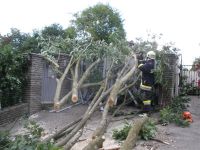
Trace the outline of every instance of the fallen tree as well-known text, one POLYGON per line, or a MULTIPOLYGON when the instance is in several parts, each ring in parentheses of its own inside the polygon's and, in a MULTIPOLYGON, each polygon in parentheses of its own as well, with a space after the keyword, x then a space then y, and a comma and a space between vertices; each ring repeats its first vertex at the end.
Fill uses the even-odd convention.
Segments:
POLYGON ((97 148, 102 148, 97 146, 99 146, 103 144, 99 142, 103 142, 103 136, 106 130, 109 123, 108 116, 109 109, 115 104, 116 104, 117 99, 117 95, 121 93, 118 91, 120 91, 123 85, 125 85, 126 81, 132 76, 133 76, 136 71, 137 63, 136 55, 133 55, 133 57, 135 61, 134 65, 129 68, 127 68, 127 67, 129 63, 127 62, 122 70, 123 71, 120 71, 111 91, 105 105, 101 120, 100 125, 93 134, 92 139, 92 141, 83 149, 88 150, 93 150, 89 148, 91 147, 95 147, 90 145, 96 145, 97 148), (129 69, 129 71, 126 70, 129 69), (95 140, 98 139, 100 140, 95 140))
POLYGON ((134 147, 138 138, 138 135, 143 126, 148 119, 148 118, 149 117, 145 116, 141 118, 139 118, 133 122, 133 124, 130 130, 126 139, 123 143, 120 149, 121 150, 132 150, 134 147))
MULTIPOLYGON (((73 125, 72 127, 64 128, 47 139, 49 140, 52 138, 57 139, 56 146, 65 146, 65 149, 69 149, 77 141, 80 136, 80 132, 79 131, 84 129, 84 127, 88 120, 98 108, 99 104, 102 103, 105 105, 100 124, 93 134, 91 142, 84 149, 91 149, 88 147, 93 147, 96 145, 99 149, 104 140, 103 136, 106 131, 109 121, 108 113, 110 109, 117 103, 118 95, 130 87, 129 84, 133 86, 135 82, 138 78, 137 69, 137 59, 135 54, 131 48, 127 46, 127 42, 123 41, 119 41, 116 45, 108 44, 102 41, 90 41, 84 42, 75 42, 76 44, 74 49, 69 53, 70 59, 63 72, 60 69, 59 65, 55 59, 52 59, 53 55, 43 55, 52 65, 59 74, 55 77, 57 77, 57 86, 55 95, 54 100, 54 109, 58 110, 67 103, 70 98, 73 103, 77 103, 80 99, 79 92, 82 88, 85 88, 91 86, 100 86, 97 90, 93 90, 94 96, 88 108, 82 117, 80 121, 73 125), (91 83, 90 77, 96 75, 91 73, 94 69, 98 69, 98 65, 101 61, 103 64, 105 60, 109 60, 109 63, 105 66, 106 68, 104 76, 103 77, 101 73, 101 79, 91 83), (65 95, 61 98, 61 91, 64 80, 70 76, 71 78, 71 83, 72 87, 70 91, 65 95), (86 61, 88 65, 84 72, 80 72, 81 62, 85 63, 83 62, 86 61), (134 77, 133 83, 128 82, 134 77), (126 53, 123 53, 125 49, 126 53), (130 54, 132 55, 130 58, 130 54)), ((55 45, 60 45, 58 44, 49 44, 50 41, 46 44, 52 46, 45 50, 49 51, 49 49, 56 49, 55 45)), ((60 39, 59 42, 63 42, 60 39)))

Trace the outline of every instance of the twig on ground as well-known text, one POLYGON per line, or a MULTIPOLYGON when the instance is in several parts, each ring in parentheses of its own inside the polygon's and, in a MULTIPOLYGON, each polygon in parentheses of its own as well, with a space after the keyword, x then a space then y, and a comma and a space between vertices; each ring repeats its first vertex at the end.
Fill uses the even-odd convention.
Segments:
POLYGON ((165 141, 159 140, 161 139, 151 138, 151 140, 155 141, 168 145, 169 145, 171 144, 165 141))

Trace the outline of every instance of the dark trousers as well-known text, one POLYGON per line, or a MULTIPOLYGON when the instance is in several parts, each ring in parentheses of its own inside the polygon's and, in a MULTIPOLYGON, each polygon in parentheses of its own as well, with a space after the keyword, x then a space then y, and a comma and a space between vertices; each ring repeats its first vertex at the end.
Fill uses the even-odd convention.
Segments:
POLYGON ((142 90, 141 91, 142 100, 143 104, 143 107, 142 107, 144 111, 146 110, 147 111, 152 110, 155 104, 154 98, 155 98, 153 90, 152 91, 142 90))

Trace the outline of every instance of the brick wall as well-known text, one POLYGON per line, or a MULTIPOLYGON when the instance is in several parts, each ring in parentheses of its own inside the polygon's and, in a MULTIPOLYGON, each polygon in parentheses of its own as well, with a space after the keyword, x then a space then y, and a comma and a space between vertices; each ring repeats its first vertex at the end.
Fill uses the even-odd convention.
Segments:
MULTIPOLYGON (((47 62, 45 61, 41 55, 37 54, 31 54, 30 57, 30 64, 28 74, 28 85, 26 89, 25 96, 25 101, 29 103, 29 113, 32 114, 37 112, 41 110, 45 104, 42 104, 42 88, 44 88, 43 85, 44 71, 44 67, 47 62)), ((60 55, 58 64, 60 65, 62 71, 64 71, 65 67, 68 63, 69 58, 65 55, 60 55)), ((71 86, 71 84, 69 81, 65 80, 63 86, 61 94, 61 96, 65 95, 69 90, 71 86)), ((53 104, 53 101, 52 102, 53 104)), ((48 104, 49 106, 49 103, 48 104)))
POLYGON ((6 108, 2 110, 0 110, 0 125, 6 124, 15 120, 19 118, 24 115, 28 114, 28 104, 26 103, 22 103, 24 104, 21 104, 7 108, 6 108))

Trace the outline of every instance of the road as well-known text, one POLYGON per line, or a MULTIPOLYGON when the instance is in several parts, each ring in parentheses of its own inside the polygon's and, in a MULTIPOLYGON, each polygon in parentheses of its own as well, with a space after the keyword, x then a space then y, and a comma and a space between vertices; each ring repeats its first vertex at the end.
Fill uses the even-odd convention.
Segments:
POLYGON ((200 97, 196 96, 191 96, 191 98, 189 110, 192 114, 193 120, 194 122, 188 127, 184 128, 171 125, 170 125, 166 127, 170 137, 169 138, 174 142, 169 145, 163 145, 158 149, 163 150, 200 150, 200 97))

